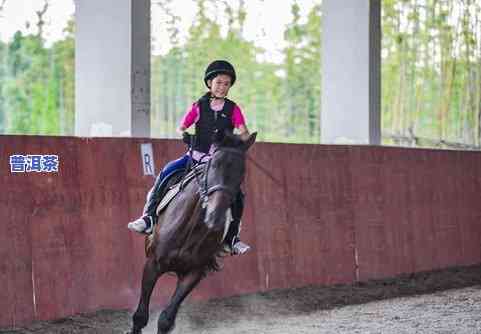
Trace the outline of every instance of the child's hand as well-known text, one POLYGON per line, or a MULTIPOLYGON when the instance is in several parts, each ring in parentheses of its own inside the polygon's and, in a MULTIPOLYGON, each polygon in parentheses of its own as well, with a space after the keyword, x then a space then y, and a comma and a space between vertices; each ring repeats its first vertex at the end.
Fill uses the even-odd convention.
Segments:
POLYGON ((194 135, 192 135, 187 132, 183 132, 182 135, 182 139, 185 144, 190 145, 192 144, 194 139, 194 135))

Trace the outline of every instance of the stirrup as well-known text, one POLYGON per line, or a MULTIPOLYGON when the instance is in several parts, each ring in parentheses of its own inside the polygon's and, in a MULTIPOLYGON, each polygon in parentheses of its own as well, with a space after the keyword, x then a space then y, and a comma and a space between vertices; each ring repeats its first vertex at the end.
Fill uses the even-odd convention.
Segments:
POLYGON ((231 249, 232 255, 241 255, 249 251, 251 247, 245 243, 239 240, 238 240, 232 245, 231 249))

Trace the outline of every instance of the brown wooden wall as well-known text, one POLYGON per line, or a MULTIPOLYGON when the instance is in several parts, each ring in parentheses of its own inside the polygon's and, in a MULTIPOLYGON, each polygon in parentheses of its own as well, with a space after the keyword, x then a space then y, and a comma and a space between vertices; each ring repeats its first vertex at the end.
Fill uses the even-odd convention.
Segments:
MULTIPOLYGON (((226 258, 223 272, 208 277, 194 293, 193 298, 200 299, 314 284, 347 283, 457 265, 481 263, 481 152, 464 152, 361 146, 298 145, 258 143, 250 150, 245 188, 247 194, 242 237, 254 248, 247 256, 226 258)), ((180 141, 119 138, 101 138, 91 139, 64 137, 0 136, 0 283, 0 327, 12 326, 106 308, 134 308, 137 302, 143 261, 143 237, 128 231, 125 224, 141 213, 146 193, 153 181, 152 176, 143 176, 140 158, 140 143, 153 142, 156 168, 181 155, 184 148, 180 141), (10 173, 9 157, 13 154, 57 154, 60 158, 59 173, 10 173)), ((163 305, 175 286, 173 277, 164 277, 158 282, 153 303, 163 305)))

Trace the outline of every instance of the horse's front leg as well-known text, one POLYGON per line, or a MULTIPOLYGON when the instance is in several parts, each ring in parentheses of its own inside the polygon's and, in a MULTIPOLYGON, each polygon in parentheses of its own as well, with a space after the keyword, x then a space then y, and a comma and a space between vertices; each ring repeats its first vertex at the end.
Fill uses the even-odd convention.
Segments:
POLYGON ((200 282, 204 275, 204 271, 195 271, 183 277, 178 280, 176 289, 172 298, 170 302, 167 307, 163 310, 159 317, 158 322, 158 334, 167 334, 174 328, 176 316, 182 302, 197 285, 200 282))
POLYGON ((158 279, 163 272, 159 267, 154 258, 155 257, 149 257, 145 263, 143 272, 142 281, 141 294, 138 306, 136 311, 133 316, 133 326, 131 334, 140 334, 143 328, 147 325, 149 317, 149 305, 152 292, 158 279))

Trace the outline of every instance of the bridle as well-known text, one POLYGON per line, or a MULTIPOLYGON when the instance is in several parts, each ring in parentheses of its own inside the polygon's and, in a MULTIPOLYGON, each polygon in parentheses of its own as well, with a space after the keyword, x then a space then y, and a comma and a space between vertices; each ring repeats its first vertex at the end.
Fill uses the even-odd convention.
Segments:
POLYGON ((231 201, 234 199, 238 191, 238 190, 221 183, 209 186, 208 181, 208 176, 211 165, 211 162, 217 152, 227 152, 238 155, 244 157, 246 152, 241 149, 234 148, 228 147, 218 147, 214 149, 211 158, 207 162, 205 168, 202 183, 198 178, 196 173, 196 179, 199 186, 201 204, 204 209, 207 206, 208 196, 213 193, 217 191, 221 191, 225 193, 230 197, 231 201))

